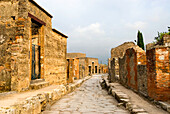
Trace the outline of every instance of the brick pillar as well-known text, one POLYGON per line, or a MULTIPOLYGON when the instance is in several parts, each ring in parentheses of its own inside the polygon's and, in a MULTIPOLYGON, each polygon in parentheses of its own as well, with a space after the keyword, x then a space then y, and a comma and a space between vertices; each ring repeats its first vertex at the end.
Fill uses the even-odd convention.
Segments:
POLYGON ((170 53, 169 52, 169 48, 167 47, 159 47, 155 48, 152 49, 148 50, 147 51, 147 65, 148 83, 148 93, 149 97, 154 98, 152 99, 158 100, 165 101, 170 99, 170 87, 169 89, 170 83, 170 72, 169 68, 170 66, 169 57, 170 53))

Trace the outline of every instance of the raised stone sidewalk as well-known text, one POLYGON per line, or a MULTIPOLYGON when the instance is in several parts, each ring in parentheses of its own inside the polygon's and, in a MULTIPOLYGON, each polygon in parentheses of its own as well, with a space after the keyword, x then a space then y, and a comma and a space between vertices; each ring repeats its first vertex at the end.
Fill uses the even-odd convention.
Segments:
POLYGON ((80 87, 83 82, 91 78, 91 76, 88 76, 83 79, 78 80, 74 83, 70 84, 66 86, 62 85, 52 85, 38 90, 34 90, 26 92, 18 93, 13 92, 4 94, 0 94, 0 114, 38 114, 42 111, 49 107, 53 104, 63 96, 73 91, 78 87, 80 87))
POLYGON ((167 114, 169 113, 165 111, 160 108, 158 108, 154 105, 150 103, 146 100, 137 94, 133 92, 133 91, 126 88, 121 85, 122 84, 116 83, 109 83, 107 79, 107 76, 103 76, 101 81, 100 82, 101 85, 104 90, 105 87, 108 91, 108 93, 112 95, 119 103, 118 105, 122 105, 132 114, 167 114))

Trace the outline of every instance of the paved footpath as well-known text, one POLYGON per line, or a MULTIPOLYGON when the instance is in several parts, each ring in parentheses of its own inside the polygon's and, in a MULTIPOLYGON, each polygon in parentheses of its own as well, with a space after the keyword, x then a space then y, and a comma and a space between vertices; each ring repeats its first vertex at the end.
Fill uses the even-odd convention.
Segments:
POLYGON ((99 80, 101 79, 101 75, 95 75, 90 79, 83 83, 83 85, 79 88, 78 88, 73 92, 65 96, 54 104, 50 109, 43 112, 43 114, 129 114, 129 112, 124 109, 120 107, 117 107, 117 101, 110 95, 108 95, 107 91, 101 89, 100 85, 99 84, 99 80))

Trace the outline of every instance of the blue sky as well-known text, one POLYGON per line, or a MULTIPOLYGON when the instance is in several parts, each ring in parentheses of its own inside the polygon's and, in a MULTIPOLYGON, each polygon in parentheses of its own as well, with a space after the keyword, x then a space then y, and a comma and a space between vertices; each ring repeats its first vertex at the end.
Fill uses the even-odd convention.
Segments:
POLYGON ((168 30, 167 27, 170 26, 170 0, 35 0, 38 4, 48 11, 49 13, 53 15, 53 27, 65 34, 69 36, 68 41, 68 52, 82 52, 88 54, 86 56, 99 58, 99 62, 107 63, 107 60, 110 56, 110 50, 115 47, 125 42, 130 41, 135 41, 137 34, 138 29, 143 33, 144 39, 145 44, 149 43, 153 41, 155 36, 157 36, 157 31, 163 32, 168 30))

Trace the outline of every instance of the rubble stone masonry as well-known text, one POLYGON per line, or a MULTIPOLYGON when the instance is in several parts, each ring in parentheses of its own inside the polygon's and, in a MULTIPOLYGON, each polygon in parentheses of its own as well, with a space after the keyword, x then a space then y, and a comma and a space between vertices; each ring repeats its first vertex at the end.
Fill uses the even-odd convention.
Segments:
POLYGON ((111 60, 113 64, 114 62, 114 66, 112 63, 111 66, 116 68, 114 68, 115 72, 114 70, 115 73, 112 73, 110 74, 112 79, 114 79, 111 81, 116 81, 116 75, 119 75, 119 58, 122 58, 124 55, 127 49, 131 48, 136 45, 135 44, 134 42, 126 42, 122 44, 117 47, 111 49, 111 60))
POLYGON ((134 49, 133 48, 129 48, 131 49, 126 50, 126 52, 123 58, 124 59, 119 59, 119 64, 120 66, 119 71, 120 81, 124 86, 132 88, 136 90, 137 90, 137 57, 134 49))
POLYGON ((134 47, 127 49, 125 54, 124 57, 119 59, 119 64, 120 66, 119 71, 120 81, 122 84, 123 85, 136 91, 137 91, 142 94, 147 96, 147 83, 146 66, 146 56, 145 51, 140 48, 141 47, 135 46, 134 47))

